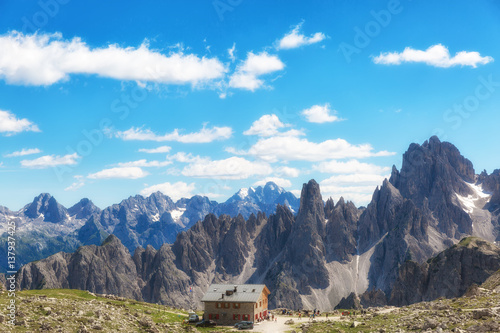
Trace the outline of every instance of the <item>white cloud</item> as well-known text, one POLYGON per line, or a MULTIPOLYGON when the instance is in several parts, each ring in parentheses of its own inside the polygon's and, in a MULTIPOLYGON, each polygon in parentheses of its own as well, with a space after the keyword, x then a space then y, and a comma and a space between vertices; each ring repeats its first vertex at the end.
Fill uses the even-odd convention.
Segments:
POLYGON ((177 200, 183 198, 189 198, 193 196, 193 192, 196 187, 194 183, 187 184, 187 183, 179 181, 180 182, 173 183, 167 182, 147 187, 140 192, 142 196, 148 196, 155 192, 159 191, 176 201, 177 200))
POLYGON ((65 155, 64 156, 48 155, 43 156, 33 160, 23 160, 20 162, 23 167, 37 169, 41 169, 63 165, 73 165, 77 164, 77 159, 81 157, 76 153, 65 155))
POLYGON ((10 84, 41 85, 49 85, 69 79, 71 74, 97 75, 103 77, 121 80, 143 81, 170 84, 197 84, 224 77, 226 69, 222 62, 215 58, 200 57, 193 54, 183 54, 181 50, 167 54, 163 54, 155 50, 150 49, 146 41, 138 47, 121 47, 115 43, 98 48, 92 48, 78 37, 68 40, 63 38, 60 33, 51 34, 39 33, 28 36, 18 32, 11 32, 0 36, 0 77, 10 84))
POLYGON ((344 199, 353 201, 357 205, 365 205, 369 203, 376 187, 382 183, 384 179, 389 177, 389 175, 369 174, 358 173, 354 174, 347 174, 335 175, 321 181, 320 184, 321 190, 324 197, 331 197, 335 200, 337 200, 342 196, 344 199))
POLYGON ((148 129, 137 128, 133 127, 125 131, 118 131, 113 135, 124 140, 153 141, 159 142, 170 141, 175 141, 185 143, 207 143, 218 140, 222 140, 230 138, 232 134, 232 129, 229 127, 219 127, 215 126, 211 128, 203 127, 200 131, 186 134, 181 134, 177 128, 173 132, 159 135, 148 129))
POLYGON ((277 134, 279 129, 288 126, 283 124, 275 114, 269 115, 264 115, 257 120, 253 122, 252 126, 242 134, 247 135, 256 135, 265 137, 266 136, 271 136, 277 134))
POLYGON ((479 52, 472 52, 462 51, 455 54, 455 56, 451 57, 448 48, 440 44, 430 46, 427 50, 417 50, 410 47, 406 47, 403 52, 385 52, 373 58, 373 60, 376 64, 393 65, 399 65, 404 62, 424 63, 436 67, 441 67, 446 68, 454 66, 469 66, 475 68, 479 65, 483 65, 493 61, 494 59, 489 56, 482 57, 479 52))
POLYGON ((267 183, 269 182, 273 182, 278 186, 286 188, 292 186, 292 184, 290 180, 282 178, 276 177, 268 177, 264 179, 256 182, 252 185, 255 186, 263 186, 267 183))
MULTIPOLYGON (((18 133, 26 131, 41 132, 37 125, 33 123, 27 119, 23 118, 24 119, 18 119, 14 114, 9 111, 4 111, 0 110, 0 133, 4 133, 8 136, 18 133)), ((2 74, 1 63, 1 46, 0 49, 0 78, 2 74)))
POLYGON ((269 164, 261 162, 252 162, 240 157, 231 157, 223 160, 212 160, 205 158, 188 165, 182 170, 182 175, 190 177, 225 179, 245 179, 254 176, 268 175, 273 171, 271 166, 269 164))
POLYGON ((33 148, 27 149, 28 148, 24 148, 20 151, 16 151, 12 153, 4 155, 6 157, 17 157, 29 155, 33 154, 37 154, 42 152, 41 150, 37 148, 33 148))
POLYGON ((276 169, 274 173, 278 175, 283 175, 288 177, 292 177, 294 178, 299 176, 300 172, 298 169, 291 167, 284 166, 276 168, 276 169))
POLYGON ((322 161, 332 159, 357 158, 363 158, 379 156, 391 156, 396 153, 386 151, 374 152, 373 147, 369 144, 354 145, 342 139, 327 140, 319 143, 312 142, 306 139, 288 136, 276 136, 272 137, 259 139, 248 151, 239 151, 232 148, 227 148, 226 151, 239 155, 248 155, 256 157, 268 162, 275 162, 279 160, 290 161, 322 161))
POLYGON ((300 32, 301 26, 303 24, 298 24, 288 33, 284 37, 279 40, 278 44, 277 49, 291 49, 300 47, 305 45, 309 45, 323 41, 327 37, 322 32, 317 32, 309 37, 307 37, 300 32))
POLYGON ((301 190, 291 190, 288 192, 290 192, 296 196, 296 197, 300 198, 301 194, 301 190))
POLYGON ((385 173, 390 171, 390 167, 383 167, 372 164, 367 163, 363 163, 356 160, 350 160, 345 162, 333 160, 331 161, 323 162, 317 165, 313 165, 313 169, 317 170, 323 173, 344 174, 358 173, 371 174, 378 174, 385 173))
POLYGON ((195 156, 191 153, 179 152, 175 154, 167 157, 170 160, 172 160, 183 163, 191 163, 201 161, 204 159, 197 155, 195 156))
POLYGON ((387 175, 383 176, 384 175, 366 174, 349 174, 345 175, 336 175, 326 179, 320 183, 327 185, 350 184, 355 184, 372 185, 376 186, 382 183, 384 179, 388 177, 387 175))
POLYGON ((228 52, 229 57, 233 63, 236 59, 236 58, 234 54, 235 50, 236 52, 236 47, 234 42, 232 47, 233 48, 231 48, 227 50, 228 52))
POLYGON ((77 180, 74 182, 69 186, 64 189, 66 191, 75 191, 85 185, 84 177, 80 175, 77 175, 73 177, 77 180))
POLYGON ((262 52, 258 54, 254 54, 253 52, 249 52, 245 61, 244 61, 237 67, 235 72, 230 76, 229 87, 244 89, 254 91, 264 86, 264 81, 258 77, 282 70, 283 70, 285 66, 283 62, 275 55, 270 55, 266 52, 262 52))
POLYGON ((344 197, 345 200, 349 200, 354 202, 358 206, 363 205, 367 205, 371 200, 374 191, 377 185, 345 186, 339 186, 332 184, 327 184, 323 182, 320 182, 320 187, 322 195, 324 199, 331 197, 337 202, 340 197, 344 197))
POLYGON ((150 174, 144 171, 139 167, 116 167, 102 170, 98 172, 88 175, 87 178, 92 179, 135 179, 142 178, 150 174))
POLYGON ((166 153, 170 152, 171 148, 172 147, 166 146, 161 146, 159 147, 150 149, 142 148, 144 149, 139 149, 139 152, 150 153, 148 154, 159 153, 166 153))
POLYGON ((135 161, 118 163, 118 166, 123 168, 124 167, 161 167, 166 166, 172 164, 172 161, 158 161, 154 160, 152 161, 148 161, 145 159, 135 161))
POLYGON ((343 120, 334 115, 338 112, 331 109, 329 104, 322 105, 315 105, 309 108, 302 111, 301 114, 305 116, 308 122, 317 123, 333 122, 343 120), (333 111, 333 114, 330 113, 333 111))

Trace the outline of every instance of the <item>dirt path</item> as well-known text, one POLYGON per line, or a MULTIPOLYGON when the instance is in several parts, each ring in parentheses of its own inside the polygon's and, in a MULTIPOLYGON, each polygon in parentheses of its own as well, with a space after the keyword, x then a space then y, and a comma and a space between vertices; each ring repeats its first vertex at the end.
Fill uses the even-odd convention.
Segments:
MULTIPOLYGON (((290 319, 294 320, 295 324, 305 323, 309 322, 309 318, 299 320, 296 316, 277 316, 277 321, 273 322, 269 321, 264 321, 260 323, 255 324, 254 329, 249 331, 257 332, 272 333, 280 333, 290 331, 294 329, 289 325, 285 325, 285 322, 290 319)), ((329 316, 328 320, 336 321, 340 320, 340 316, 329 316)), ((316 317, 315 321, 324 321, 328 319, 323 316, 319 317, 316 317)))

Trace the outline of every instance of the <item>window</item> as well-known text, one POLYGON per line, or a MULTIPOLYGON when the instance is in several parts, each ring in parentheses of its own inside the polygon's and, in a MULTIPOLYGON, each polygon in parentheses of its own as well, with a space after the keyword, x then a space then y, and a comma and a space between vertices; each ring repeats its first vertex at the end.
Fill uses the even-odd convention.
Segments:
POLYGON ((256 321, 258 319, 258 315, 256 313, 255 318, 256 321))
POLYGON ((240 303, 233 303, 233 308, 235 309, 239 309, 240 307, 240 303))
POLYGON ((262 305, 262 301, 260 301, 259 304, 260 308, 262 305))
POLYGON ((216 308, 220 308, 221 307, 221 303, 216 302, 218 303, 216 303, 216 308))
POLYGON ((220 319, 219 318, 219 314, 216 314, 215 317, 216 320, 220 319))
POLYGON ((224 303, 224 308, 229 308, 230 307, 230 303, 224 303))
MULTIPOLYGON (((240 320, 240 315, 238 314, 233 314, 233 320, 240 320)), ((242 316, 244 317, 244 315, 242 316)), ((244 318, 242 319, 244 320, 244 318)))
POLYGON ((255 305, 255 308, 259 307, 258 306, 257 302, 255 305))

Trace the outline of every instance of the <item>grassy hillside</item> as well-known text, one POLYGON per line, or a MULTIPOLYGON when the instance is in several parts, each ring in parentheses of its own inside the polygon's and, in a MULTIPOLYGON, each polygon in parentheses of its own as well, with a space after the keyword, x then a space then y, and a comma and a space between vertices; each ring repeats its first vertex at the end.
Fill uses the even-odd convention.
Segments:
MULTIPOLYGON (((197 329, 182 323, 187 317, 187 312, 183 310, 111 296, 101 297, 85 291, 62 289, 28 290, 16 293, 16 303, 17 309, 16 326, 7 326, 8 317, 6 311, 0 312, 0 320, 4 329, 11 329, 4 332, 20 332, 119 332, 123 333, 134 332, 195 332, 200 331, 221 332, 223 329, 197 329)), ((0 308, 5 309, 10 301, 7 293, 4 289, 0 294, 0 308)))

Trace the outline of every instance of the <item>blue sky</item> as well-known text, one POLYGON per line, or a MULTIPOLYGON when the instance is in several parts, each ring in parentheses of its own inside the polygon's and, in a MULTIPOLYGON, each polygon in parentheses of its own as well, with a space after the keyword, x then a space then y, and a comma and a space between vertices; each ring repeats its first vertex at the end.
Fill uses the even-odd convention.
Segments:
POLYGON ((41 192, 49 192, 67 207, 87 196, 102 208, 130 196, 160 190, 175 199, 200 193, 222 202, 242 187, 256 186, 270 179, 298 194, 303 182, 313 178, 319 182, 324 196, 343 196, 359 205, 368 203, 375 187, 389 174, 391 165, 401 166, 401 156, 411 142, 421 143, 434 134, 455 144, 474 164, 476 171, 499 169, 500 77, 500 3, 493 1, 406 1, 248 1, 244 0, 196 1, 107 1, 45 0, 39 1, 0 1, 0 204, 17 210, 41 192))

